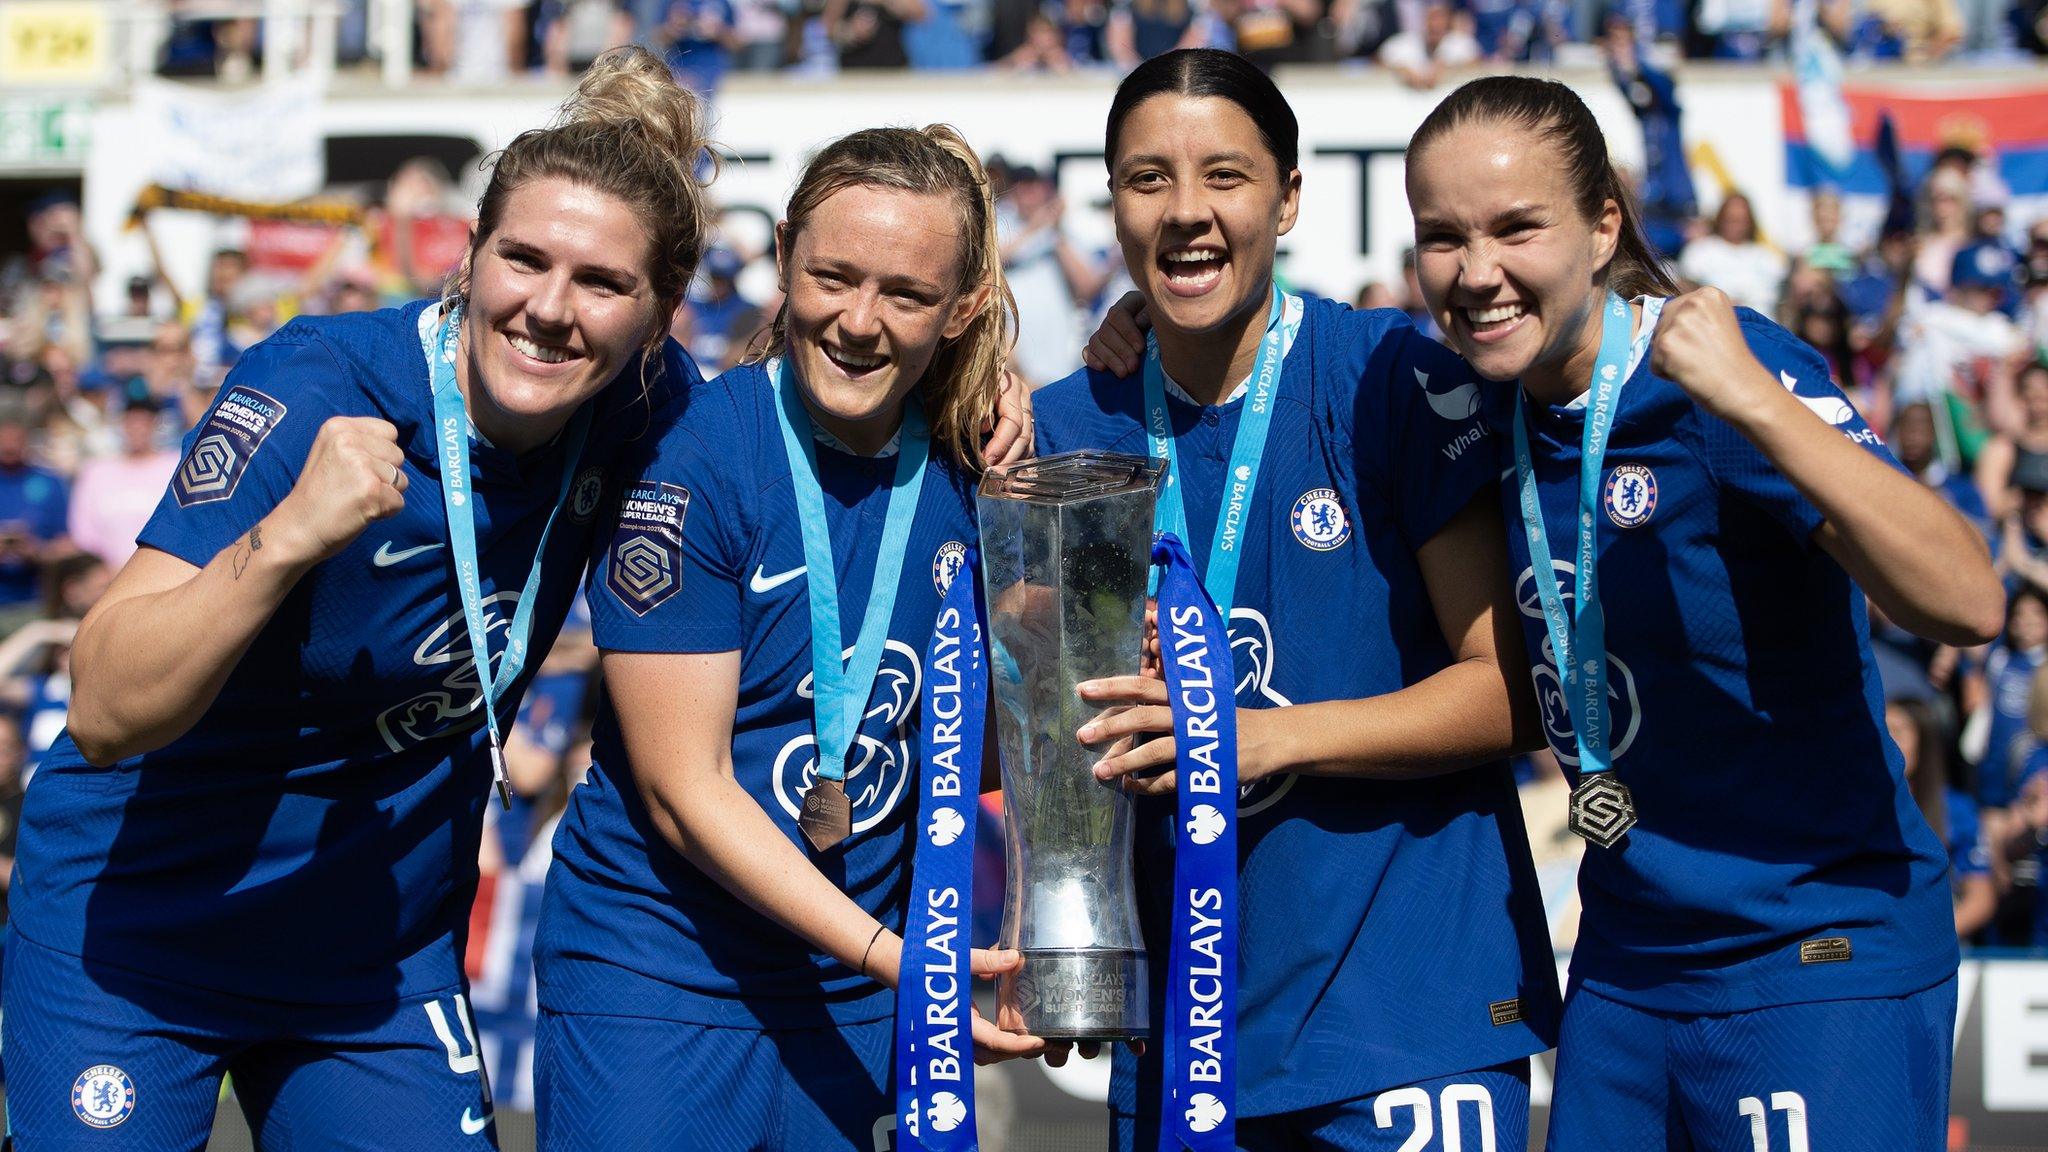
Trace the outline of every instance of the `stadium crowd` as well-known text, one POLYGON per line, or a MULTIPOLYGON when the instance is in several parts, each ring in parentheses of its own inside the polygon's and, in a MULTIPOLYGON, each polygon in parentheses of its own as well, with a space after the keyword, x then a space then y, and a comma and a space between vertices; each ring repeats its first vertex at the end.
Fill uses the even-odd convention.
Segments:
MULTIPOLYGON (((1941 153, 1867 246, 1843 239, 1841 201, 1826 192, 1812 198, 1811 242, 1789 248, 1761 234, 1747 196, 1730 188, 1702 215, 1682 165, 1659 162, 1660 98, 1670 81, 1634 53, 1641 39, 1672 40, 1701 55, 1762 51, 1780 14, 1764 4, 1630 4, 1599 33, 1615 77, 1645 123, 1650 170, 1638 175, 1650 222, 1677 273, 1774 317, 1823 354, 1839 384, 1906 467, 1979 526, 2009 586, 2009 623, 2001 641, 1972 652, 1931 645, 1872 615, 1888 720, 1926 817, 1951 847, 1957 936, 1980 947, 2048 949, 2048 903, 2039 893, 2048 851, 2048 219, 2017 219, 1987 157, 1959 147, 1941 153), (1758 21, 1755 44, 1730 30, 1758 21)), ((74 199, 54 191, 31 208, 26 250, 0 256, 0 919, 23 791, 66 716, 68 645, 80 619, 123 561, 177 466, 179 438, 201 417, 237 355, 295 315, 361 311, 436 292, 466 239, 465 205, 433 160, 402 165, 357 225, 336 228, 316 260, 288 271, 261 267, 232 238, 214 253, 196 292, 161 274, 133 279, 118 303, 92 298, 97 267, 74 199)), ((1287 60, 1377 55, 1423 74, 1452 37, 1471 41, 1468 58, 1521 59, 1578 29, 1571 4, 1297 3, 1191 6, 1184 0, 928 7, 924 0, 828 0, 817 13, 768 1, 680 0, 614 9, 610 0, 503 7, 511 53, 570 66, 594 6, 614 36, 653 34, 713 45, 723 69, 784 66, 807 50, 815 24, 820 54, 854 68, 868 51, 901 66, 906 48, 873 49, 876 36, 912 42, 941 13, 997 67, 1062 68, 1180 43, 1227 43, 1287 60), (1259 13, 1280 30, 1259 49, 1259 13)), ((554 821, 588 762, 595 654, 585 618, 571 620, 527 698, 508 748, 516 804, 487 834, 470 961, 480 1026, 496 1031, 524 1028, 529 976, 523 971, 554 821)), ((1093 250, 1068 237, 1056 182, 1029 164, 995 158, 1003 258, 1023 323, 1012 367, 1037 385, 1070 371, 1095 320, 1130 286, 1115 249, 1093 250)), ((709 251, 673 331, 710 375, 740 361, 778 310, 770 254, 726 239, 709 251)), ((1880 24, 1858 50, 1876 51, 1888 35, 1906 55, 2040 50, 2039 7, 1943 3, 1885 3, 1833 15, 1880 24)), ((1582 842, 1564 829, 1564 776, 1547 751, 1521 764, 1525 804, 1559 949, 1568 949, 1575 929, 1571 883, 1582 842)), ((1409 259, 1402 281, 1359 285, 1290 285, 1300 291, 1343 289, 1362 307, 1398 307, 1431 332, 1409 259)), ((679 72, 695 66, 680 46, 669 57, 679 72)), ((444 3, 459 24, 476 4, 444 3)))
MULTIPOLYGON (((1794 4, 1786 0, 1409 0, 420 0, 417 62, 429 73, 485 84, 530 71, 566 76, 612 46, 637 41, 656 49, 699 91, 712 93, 731 71, 979 68, 1055 72, 1104 67, 1126 71, 1141 60, 1177 46, 1235 49, 1262 65, 1337 62, 1386 68, 1418 87, 1434 87, 1445 68, 1481 62, 1589 61, 1609 9, 1617 9, 1641 39, 1692 59, 1760 60, 1783 52, 1791 36, 1794 4)), ((2043 0, 1817 0, 1820 19, 1851 60, 1998 61, 2048 53, 2048 3, 2043 0)), ((169 75, 247 75, 261 43, 253 20, 221 20, 179 0, 161 67, 169 75)), ((340 34, 342 58, 362 59, 368 49, 369 0, 345 0, 340 34)))

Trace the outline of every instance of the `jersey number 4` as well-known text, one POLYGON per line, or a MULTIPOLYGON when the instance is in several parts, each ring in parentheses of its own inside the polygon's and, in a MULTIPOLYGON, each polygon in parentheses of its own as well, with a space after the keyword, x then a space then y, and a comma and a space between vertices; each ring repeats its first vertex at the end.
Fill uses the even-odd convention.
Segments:
MULTIPOLYGON (((1773 1092, 1770 1097, 1770 1110, 1785 1113, 1788 1138, 1788 1152, 1809 1152, 1806 1103, 1797 1092, 1773 1092)), ((1771 1152, 1766 1106, 1760 1097, 1749 1096, 1738 1101, 1739 1114, 1749 1120, 1754 1152, 1771 1152)))
POLYGON ((1441 1145, 1443 1152, 1465 1152, 1463 1127, 1460 1114, 1461 1104, 1473 1104, 1478 1120, 1478 1147, 1471 1152, 1497 1152, 1494 1116, 1490 1092, 1480 1083, 1446 1085, 1434 1102, 1428 1090, 1418 1087, 1406 1087, 1381 1093, 1374 1101, 1374 1120, 1380 1129, 1394 1127, 1394 1109, 1408 1109, 1412 1116, 1413 1131, 1397 1152, 1420 1152, 1431 1147, 1435 1136, 1435 1114, 1441 1114, 1443 1134, 1441 1145))

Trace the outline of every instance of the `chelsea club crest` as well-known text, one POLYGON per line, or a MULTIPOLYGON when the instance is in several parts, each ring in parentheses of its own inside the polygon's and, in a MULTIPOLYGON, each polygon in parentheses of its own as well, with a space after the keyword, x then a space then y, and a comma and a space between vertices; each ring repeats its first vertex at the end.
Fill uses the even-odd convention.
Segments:
POLYGON ((1636 464, 1621 464, 1612 470, 1605 485, 1604 500, 1607 515, 1617 527, 1627 529, 1639 526, 1650 518, 1657 504, 1658 488, 1654 473, 1647 467, 1636 464))
POLYGON ((601 468, 593 466, 584 469, 577 477, 571 489, 569 511, 572 521, 579 524, 588 522, 597 510, 603 491, 603 473, 601 468))
POLYGON ((1328 488, 1316 488, 1303 493, 1294 505, 1290 518, 1292 532, 1303 545, 1315 551, 1326 552, 1338 548, 1348 540, 1351 530, 1344 507, 1333 490, 1328 488))
POLYGON ((962 542, 949 540, 942 544, 934 555, 932 575, 935 588, 941 597, 945 595, 953 579, 965 564, 966 547, 962 542))
POLYGON ((71 1102, 78 1119, 92 1128, 107 1129, 121 1125, 134 1111, 136 1094, 132 1079, 118 1066, 102 1064, 87 1069, 75 1080, 71 1095, 71 1102))

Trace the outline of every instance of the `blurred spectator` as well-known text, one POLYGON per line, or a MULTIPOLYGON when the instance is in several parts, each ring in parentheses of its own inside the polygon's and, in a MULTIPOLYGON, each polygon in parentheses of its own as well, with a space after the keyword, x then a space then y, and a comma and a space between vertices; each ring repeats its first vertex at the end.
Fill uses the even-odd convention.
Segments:
MULTIPOLYGON (((1890 432, 1891 447, 1899 463, 1924 484, 1934 489, 1953 507, 1988 535, 1991 527, 1988 510, 1972 479, 1946 465, 1937 452, 1937 421, 1928 402, 1921 400, 1906 405, 1895 413, 1890 432)), ((2048 530, 2048 473, 2038 478, 2042 490, 2032 495, 2033 506, 2041 512, 2041 529, 2048 530)), ((2024 490, 2035 477, 2015 477, 2024 490)), ((2044 531, 2042 539, 2048 542, 2048 531, 2044 531)))
POLYGON ((1235 50, 1262 69, 1270 70, 1280 64, 1324 61, 1334 58, 1333 30, 1326 25, 1328 0, 1232 0, 1212 6, 1216 16, 1229 26, 1235 50))
POLYGON ((442 162, 423 155, 406 161, 389 178, 381 207, 371 210, 366 225, 372 241, 371 272, 382 295, 398 299, 439 295, 445 278, 454 271, 468 247, 472 208, 454 187, 442 162))
POLYGON ((1009 168, 1009 189, 998 201, 998 231, 1006 278, 1017 304, 1020 331, 1030 334, 1013 351, 1012 368, 1034 387, 1065 376, 1078 361, 1083 337, 1074 280, 1085 262, 1066 239, 1061 227, 1064 205, 1051 178, 1030 167, 1009 168))
POLYGON ((686 298, 683 312, 688 331, 684 342, 695 359, 708 375, 725 370, 738 362, 750 338, 765 320, 760 308, 740 295, 736 281, 745 264, 730 248, 720 246, 709 249, 700 264, 698 281, 686 298))
POLYGON ((0 643, 0 702, 22 719, 30 774, 64 728, 70 695, 69 652, 79 621, 104 592, 112 577, 109 568, 96 557, 76 552, 52 562, 46 567, 42 618, 26 623, 0 643))
POLYGON ((1770 46, 1789 32, 1790 6, 1787 0, 1700 0, 1694 14, 1695 41, 1691 54, 1731 60, 1761 61, 1770 46))
POLYGON ((28 239, 28 251, 12 255, 0 264, 0 291, 11 300, 35 282, 60 275, 68 282, 89 286, 99 269, 92 250, 83 238, 82 217, 77 199, 66 191, 52 191, 29 202, 24 220, 28 239))
POLYGON ((1074 70, 1076 61, 1069 51, 1068 38, 1059 18, 1059 9, 1047 4, 1027 17, 1024 39, 1015 49, 995 62, 996 67, 1007 71, 1065 73, 1074 70))
POLYGON ((1970 203, 1970 181, 1965 173, 1952 166, 1942 166, 1932 170, 1923 190, 1926 229, 1920 237, 1914 267, 1916 279, 1931 293, 1938 295, 1947 289, 1956 254, 1974 239, 1970 203))
POLYGON ((17 304, 10 344, 19 347, 22 355, 33 359, 44 346, 60 346, 77 362, 89 361, 93 350, 93 332, 89 293, 85 284, 73 280, 69 266, 58 264, 52 266, 38 279, 29 284, 17 304))
POLYGON ((2036 222, 2030 232, 2029 248, 2020 275, 2022 288, 2017 319, 2021 330, 2037 358, 2048 359, 2048 217, 2036 222))
POLYGON ((1795 269, 1787 286, 1799 286, 1811 280, 1811 286, 1790 290, 1782 319, 1791 331, 1819 353, 1828 366, 1832 380, 1854 399, 1862 399, 1863 381, 1852 346, 1849 314, 1831 280, 1824 274, 1803 265, 1795 269))
POLYGON ((1680 128, 1682 112, 1671 76, 1642 58, 1635 25, 1620 11, 1608 17, 1603 45, 1611 75, 1639 122, 1643 136, 1645 164, 1638 190, 1643 224, 1651 244, 1669 257, 1685 247, 1686 229, 1699 210, 1680 128))
POLYGON ((1953 51, 1962 38, 1962 22, 1954 0, 1867 0, 1868 9, 1882 22, 1885 33, 1899 43, 1901 57, 1910 62, 1922 62, 1941 58, 1953 51))
POLYGON ((832 43, 837 49, 839 67, 846 70, 899 69, 910 63, 903 44, 904 25, 924 19, 926 12, 925 0, 825 0, 823 11, 824 25, 832 43))
POLYGON ((11 888, 24 788, 25 747, 20 724, 14 716, 0 712, 0 926, 8 920, 8 895, 11 888))
POLYGON ((1886 725, 1903 758, 1907 783, 1923 816, 1947 849, 1951 867, 1955 929, 1959 938, 1967 941, 1989 925, 1996 910, 1997 898, 1990 867, 1990 854, 1981 838, 1976 804, 1967 794, 1949 785, 1946 769, 1945 738, 1932 710, 1921 701, 1896 700, 1886 703, 1886 725))
POLYGON ((44 562, 69 550, 67 530, 68 494, 61 476, 30 463, 30 432, 27 413, 17 404, 0 407, 0 632, 19 622, 9 618, 22 605, 38 606, 44 562))
POLYGON ((197 367, 224 368, 231 365, 240 353, 228 333, 234 301, 238 296, 248 276, 249 260, 245 252, 235 249, 223 249, 214 253, 209 262, 203 299, 187 309, 189 314, 179 317, 190 329, 189 345, 197 367))
POLYGON ((2022 463, 2039 460, 2045 463, 2027 463, 2028 470, 2037 473, 2048 464, 2048 367, 2033 361, 2020 372, 2016 385, 2017 402, 2021 423, 2017 429, 1994 431, 1979 453, 1975 469, 1977 485, 1994 517, 2004 518, 2018 511, 2019 493, 2014 481, 2022 463))
POLYGON ((489 85, 502 83, 517 71, 523 71, 526 55, 527 29, 526 0, 421 0, 419 7, 420 49, 427 71, 467 85, 489 85))
POLYGON ((1985 428, 2011 430, 2021 425, 2014 398, 2015 378, 2028 353, 2026 341, 2015 324, 1997 308, 2011 277, 2004 255, 1996 245, 1971 245, 1960 248, 1952 259, 1945 299, 1921 302, 1909 291, 1899 330, 1899 355, 1895 370, 1895 393, 1901 402, 1926 400, 1937 403, 1939 451, 1944 462, 1957 469, 1972 464, 1986 436, 1985 428))
POLYGON ((1417 276, 1415 251, 1412 247, 1404 250, 1401 259, 1402 279, 1397 293, 1395 306, 1403 311, 1420 332, 1431 339, 1442 340, 1442 330, 1425 304, 1417 276))
MULTIPOLYGON (((2034 879, 2048 872, 2048 748, 2042 748, 2028 763, 2028 772, 2019 790, 2019 797, 2011 811, 2002 845, 2002 853, 2008 861, 2030 865, 2029 871, 2034 879)), ((2048 948, 2048 900, 2039 899, 2038 885, 2030 885, 2033 908, 2030 934, 2010 942, 2027 944, 2037 948, 2048 948)), ((2022 875, 2020 868, 2014 866, 2016 882, 2022 875)))
POLYGON ((663 20, 649 35, 680 83, 707 98, 715 96, 738 51, 743 45, 736 23, 737 14, 731 0, 666 0, 663 20))
POLYGON ((1362 284, 1354 298, 1353 305, 1357 310, 1367 310, 1381 308, 1394 308, 1399 305, 1394 293, 1376 280, 1362 284))
POLYGON ((552 77, 563 77, 580 72, 605 51, 632 42, 636 31, 633 15, 617 0, 541 0, 534 8, 535 35, 538 41, 543 73, 552 77))
POLYGON ((131 380, 123 395, 120 422, 121 454, 89 460, 79 468, 73 490, 69 517, 73 543, 117 570, 135 550, 135 539, 166 490, 178 464, 178 453, 159 444, 161 402, 143 382, 131 380))
POLYGON ((1855 271, 1858 261, 1856 252, 1841 240, 1842 204, 1840 194, 1832 189, 1824 188, 1815 191, 1811 196, 1810 211, 1813 239, 1802 257, 1810 267, 1838 276, 1845 276, 1855 271))
POLYGON ((1431 89, 1441 81, 1446 70, 1467 66, 1477 61, 1480 55, 1479 45, 1469 32, 1458 27, 1450 4, 1442 0, 1424 0, 1417 16, 1415 27, 1401 31, 1381 45, 1377 54, 1378 62, 1393 72, 1404 84, 1417 89, 1431 89))
POLYGON ((2016 590, 2009 605, 2007 633, 1993 645, 1985 661, 1988 727, 1984 751, 1979 760, 1976 798, 1984 807, 2003 809, 2012 802, 2021 765, 2032 746, 2028 721, 2034 679, 2048 659, 2048 594, 2028 584, 2016 590))
POLYGON ((1696 283, 1721 289, 1739 306, 1749 307, 1767 316, 1775 315, 1788 264, 1784 255, 1761 241, 1750 199, 1741 192, 1727 194, 1714 215, 1711 231, 1686 245, 1679 267, 1683 275, 1696 283))
POLYGON ((1206 29, 1197 19, 1194 0, 1112 0, 1104 32, 1105 52, 1119 70, 1128 72, 1146 59, 1180 48, 1202 47, 1207 44, 1206 29))

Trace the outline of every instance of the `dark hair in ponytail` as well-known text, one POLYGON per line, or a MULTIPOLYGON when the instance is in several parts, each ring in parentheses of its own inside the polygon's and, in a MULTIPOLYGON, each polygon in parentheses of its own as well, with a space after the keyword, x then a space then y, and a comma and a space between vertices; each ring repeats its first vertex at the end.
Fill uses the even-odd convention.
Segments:
POLYGON ((1675 296, 1679 289, 1643 230, 1635 197, 1611 164, 1604 137, 1586 105, 1570 87, 1557 81, 1524 76, 1502 75, 1472 80, 1456 90, 1431 112, 1412 137, 1409 147, 1410 160, 1452 129, 1471 123, 1503 123, 1523 127, 1555 143, 1561 153, 1562 167, 1572 182, 1576 207, 1585 219, 1598 220, 1605 202, 1611 200, 1619 207, 1622 221, 1616 249, 1606 271, 1608 288, 1625 299, 1640 295, 1675 296))

